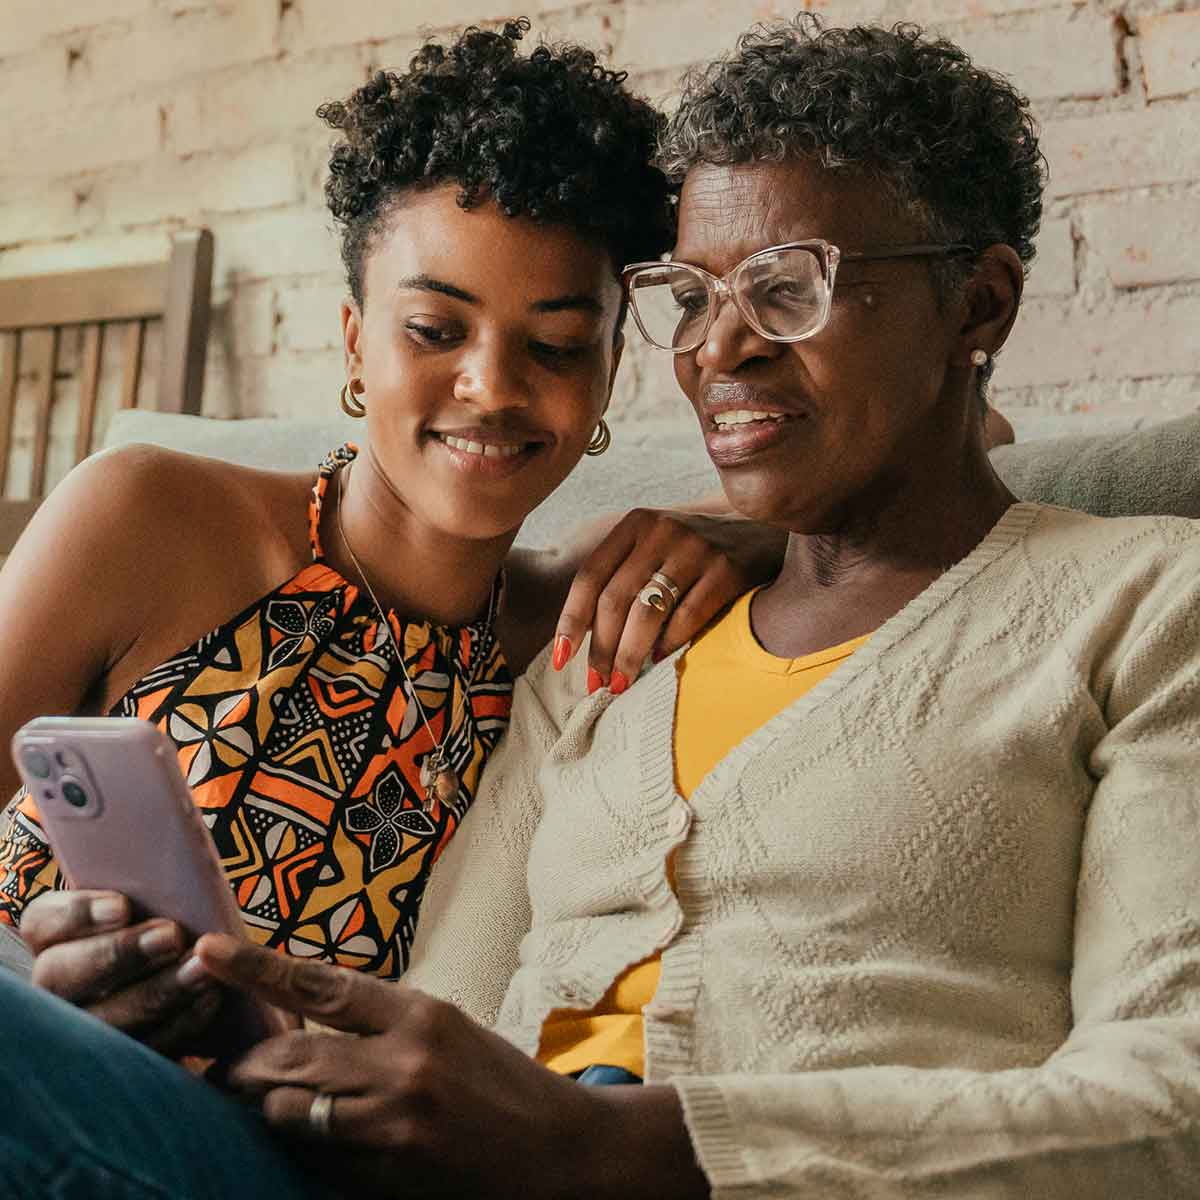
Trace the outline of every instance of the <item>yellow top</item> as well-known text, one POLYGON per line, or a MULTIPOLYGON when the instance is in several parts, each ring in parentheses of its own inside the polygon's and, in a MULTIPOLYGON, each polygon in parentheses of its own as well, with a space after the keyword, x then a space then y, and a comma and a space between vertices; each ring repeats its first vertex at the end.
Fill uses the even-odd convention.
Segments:
MULTIPOLYGON (((675 787, 686 800, 703 779, 736 745, 817 684, 866 641, 869 634, 800 658, 786 659, 769 654, 754 638, 749 617, 753 593, 747 593, 681 657, 674 729, 675 787)), ((652 1000, 659 980, 660 962, 657 954, 625 970, 591 1012, 579 1013, 561 1010, 552 1013, 542 1028, 538 1059, 559 1073, 572 1074, 592 1065, 613 1065, 644 1075, 644 1050, 641 1009, 652 1000)))

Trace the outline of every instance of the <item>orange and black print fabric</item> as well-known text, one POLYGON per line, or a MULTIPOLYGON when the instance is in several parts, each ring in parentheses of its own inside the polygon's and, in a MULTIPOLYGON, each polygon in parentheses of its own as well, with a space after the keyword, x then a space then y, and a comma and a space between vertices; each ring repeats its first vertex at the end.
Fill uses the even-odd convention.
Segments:
MULTIPOLYGON (((456 629, 390 617, 394 641, 381 636, 378 613, 368 596, 325 563, 320 540, 320 509, 330 478, 357 453, 349 444, 333 452, 320 467, 309 510, 313 562, 267 596, 140 680, 110 713, 147 719, 162 728, 177 745, 180 765, 213 836, 251 936, 263 945, 392 978, 403 973, 427 876, 476 793, 483 765, 507 726, 513 682, 495 637, 493 618, 501 583, 495 585, 487 617, 456 629), (398 645, 432 731, 462 783, 457 798, 426 807, 419 766, 435 747, 395 657, 398 645)), ((34 801, 23 795, 0 842, 0 921, 18 925, 23 906, 47 888, 65 886, 39 824, 34 801)))

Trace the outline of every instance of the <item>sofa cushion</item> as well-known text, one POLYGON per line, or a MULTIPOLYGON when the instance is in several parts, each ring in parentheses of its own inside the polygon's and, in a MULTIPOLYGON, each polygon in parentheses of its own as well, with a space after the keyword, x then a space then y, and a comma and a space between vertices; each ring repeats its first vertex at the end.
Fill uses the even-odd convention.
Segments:
MULTIPOLYGON (((547 548, 588 517, 638 506, 666 506, 716 491, 720 484, 694 427, 680 421, 649 421, 615 426, 613 447, 604 455, 584 458, 562 486, 525 521, 517 545, 533 548, 547 548)), ((131 409, 114 413, 105 440, 106 447, 145 442, 251 466, 313 471, 329 449, 346 441, 362 441, 366 434, 363 422, 347 418, 313 421, 266 419, 222 420, 131 409)))
POLYGON ((1022 499, 1034 499, 1105 516, 1164 514, 1200 518, 1200 414, 1195 414, 1128 433, 1063 437, 999 447, 991 453, 994 466, 1011 490, 1022 499))
MULTIPOLYGON (((1200 413, 1132 432, 1041 439, 997 448, 991 456, 997 471, 1017 496, 1105 515, 1170 514, 1200 518, 1200 418, 1200 413)), ((691 419, 685 418, 613 424, 613 447, 603 456, 584 458, 566 482, 527 519, 517 543, 534 548, 554 545, 573 525, 594 515, 642 505, 661 506, 685 501, 716 490, 719 483, 691 419)), ((363 424, 347 418, 303 422, 277 419, 219 420, 125 409, 113 416, 105 443, 109 446, 144 441, 246 464, 294 470, 313 470, 329 447, 365 436, 363 424)))

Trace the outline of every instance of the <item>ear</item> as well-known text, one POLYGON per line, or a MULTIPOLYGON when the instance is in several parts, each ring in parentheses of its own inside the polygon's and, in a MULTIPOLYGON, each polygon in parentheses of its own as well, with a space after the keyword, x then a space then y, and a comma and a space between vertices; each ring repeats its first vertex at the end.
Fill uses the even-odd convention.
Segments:
POLYGON ((1004 345, 1016 318, 1023 289, 1024 277, 1021 261, 1013 248, 1005 244, 994 244, 982 252, 964 293, 965 308, 964 319, 955 344, 953 362, 969 369, 971 352, 981 348, 991 357, 1004 345))
POLYGON ((343 299, 341 306, 341 319, 343 331, 344 360, 348 378, 362 377, 362 357, 360 344, 362 332, 362 315, 359 307, 352 297, 348 296, 343 299))

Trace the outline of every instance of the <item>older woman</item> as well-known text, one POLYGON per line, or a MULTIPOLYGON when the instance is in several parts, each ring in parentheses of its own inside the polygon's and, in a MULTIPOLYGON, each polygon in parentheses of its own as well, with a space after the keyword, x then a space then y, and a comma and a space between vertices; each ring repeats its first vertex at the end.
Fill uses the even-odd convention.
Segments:
POLYGON ((205 938, 197 960, 214 975, 359 1036, 349 1040, 298 1032, 252 1050, 232 1075, 277 1127, 324 1143, 343 1189, 362 1195, 1043 1197, 1195 1195, 1200 1171, 1200 841, 1197 785, 1200 533, 1183 520, 1100 520, 1011 498, 985 457, 980 388, 1014 320, 1040 208, 1041 161, 1024 101, 954 47, 907 29, 824 30, 806 21, 748 34, 734 56, 691 80, 667 139, 667 160, 682 182, 678 243, 670 263, 635 264, 627 279, 641 330, 670 354, 733 505, 790 533, 783 573, 618 697, 586 693, 582 663, 555 675, 545 654, 515 688, 515 723, 433 884, 409 979, 465 1008, 494 1032, 420 991, 205 938), (589 1075, 645 1086, 579 1087, 589 1075))

